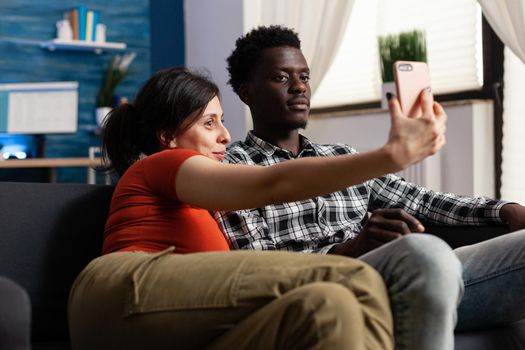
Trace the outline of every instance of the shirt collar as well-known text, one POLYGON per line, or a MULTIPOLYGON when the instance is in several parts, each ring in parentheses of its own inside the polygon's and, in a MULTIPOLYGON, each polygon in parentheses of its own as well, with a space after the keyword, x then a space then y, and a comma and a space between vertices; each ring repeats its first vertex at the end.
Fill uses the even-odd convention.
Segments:
MULTIPOLYGON (((294 158, 291 153, 287 150, 280 148, 258 137, 251 131, 249 131, 245 140, 245 143, 250 146, 259 150, 268 156, 272 156, 276 153, 282 153, 289 154, 290 158, 294 158)), ((305 136, 300 134, 301 151, 297 157, 301 157, 311 153, 317 154, 316 150, 313 143, 305 136)))

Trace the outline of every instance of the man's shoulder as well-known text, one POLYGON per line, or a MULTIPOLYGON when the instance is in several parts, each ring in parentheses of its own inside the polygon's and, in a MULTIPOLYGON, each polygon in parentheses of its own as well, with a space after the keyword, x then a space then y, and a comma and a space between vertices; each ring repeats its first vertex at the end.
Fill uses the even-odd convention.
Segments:
POLYGON ((356 149, 348 145, 343 143, 325 144, 320 144, 312 143, 312 144, 319 156, 331 156, 338 155, 351 154, 358 153, 356 149))
POLYGON ((227 150, 225 160, 225 162, 232 163, 254 163, 250 160, 259 153, 255 148, 249 145, 243 141, 237 141, 227 146, 227 150))

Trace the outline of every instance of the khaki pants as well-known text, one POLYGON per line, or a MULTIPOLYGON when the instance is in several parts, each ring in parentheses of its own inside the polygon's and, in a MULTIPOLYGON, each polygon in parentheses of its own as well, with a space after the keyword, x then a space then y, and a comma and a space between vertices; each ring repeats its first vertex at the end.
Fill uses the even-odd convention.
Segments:
POLYGON ((173 255, 167 250, 161 253, 127 252, 109 254, 93 260, 77 278, 70 294, 69 307, 70 332, 74 349, 288 349, 393 349, 393 328, 387 294, 381 278, 372 268, 359 261, 343 257, 293 253, 240 251, 173 255))

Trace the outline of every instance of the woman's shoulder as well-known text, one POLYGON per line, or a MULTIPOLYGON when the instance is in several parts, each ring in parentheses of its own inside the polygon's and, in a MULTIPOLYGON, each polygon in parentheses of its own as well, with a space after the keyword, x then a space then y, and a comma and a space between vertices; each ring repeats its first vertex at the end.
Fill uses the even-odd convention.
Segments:
POLYGON ((184 161, 193 156, 202 154, 194 150, 177 148, 175 149, 171 149, 163 150, 142 158, 137 161, 128 169, 124 175, 126 175, 146 172, 152 169, 171 169, 178 168, 184 161))
POLYGON ((196 155, 203 155, 197 151, 190 149, 174 148, 176 149, 169 149, 158 152, 144 158, 139 161, 140 162, 148 163, 153 162, 157 163, 158 162, 178 162, 182 163, 186 159, 196 155))

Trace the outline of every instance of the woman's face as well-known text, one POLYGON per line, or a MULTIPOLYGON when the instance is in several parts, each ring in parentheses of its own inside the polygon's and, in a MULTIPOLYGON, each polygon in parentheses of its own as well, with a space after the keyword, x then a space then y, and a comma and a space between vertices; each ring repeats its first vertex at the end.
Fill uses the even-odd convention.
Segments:
POLYGON ((197 151, 212 159, 220 161, 224 159, 227 144, 231 141, 230 135, 228 131, 225 127, 222 120, 223 112, 218 97, 214 97, 208 104, 205 109, 202 116, 187 130, 177 137, 170 143, 170 147, 175 147, 179 148, 192 149, 197 151))

